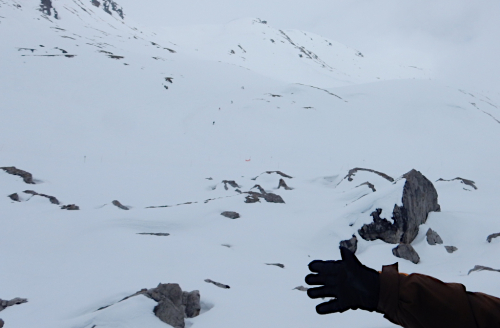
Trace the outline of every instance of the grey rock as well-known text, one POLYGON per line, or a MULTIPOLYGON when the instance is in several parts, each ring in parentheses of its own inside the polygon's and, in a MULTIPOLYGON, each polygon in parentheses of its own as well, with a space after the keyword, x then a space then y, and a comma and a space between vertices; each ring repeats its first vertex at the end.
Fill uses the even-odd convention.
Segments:
POLYGON ((275 203, 285 203, 281 196, 278 195, 273 193, 267 193, 263 195, 263 196, 266 201, 266 202, 275 203))
POLYGON ((393 254, 397 257, 405 259, 417 264, 421 261, 420 260, 419 256, 412 246, 408 244, 400 244, 392 250, 393 254))
POLYGON ((222 182, 224 185, 225 190, 228 190, 228 186, 226 185, 229 185, 234 188, 242 188, 233 180, 223 180, 222 182))
POLYGON ((279 190, 282 186, 285 190, 292 190, 293 188, 288 187, 288 186, 284 180, 285 179, 280 179, 279 182, 278 188, 279 190))
POLYGON ((253 192, 249 192, 249 195, 245 197, 245 203, 253 203, 260 202, 259 195, 260 197, 260 194, 253 192))
POLYGON ((267 193, 258 183, 257 185, 253 186, 255 187, 252 187, 252 189, 255 188, 257 188, 263 196, 264 195, 267 193))
POLYGON ((60 203, 58 199, 56 197, 44 194, 41 194, 36 192, 32 190, 25 190, 24 193, 33 195, 34 196, 38 196, 48 198, 51 203, 57 205, 61 204, 60 203))
POLYGON ((296 287, 292 290, 297 290, 306 292, 309 288, 303 287, 305 286, 300 286, 296 287))
POLYGON ((208 283, 211 283, 218 287, 225 289, 230 289, 230 286, 228 285, 223 284, 218 282, 216 282, 210 279, 205 279, 204 281, 208 283))
POLYGON ((18 194, 17 193, 13 193, 13 194, 7 196, 12 200, 18 202, 20 202, 20 199, 18 194))
POLYGON ((473 269, 469 270, 468 275, 473 272, 478 271, 489 271, 500 272, 500 270, 491 268, 489 267, 479 265, 475 265, 473 269))
POLYGON ((0 328, 4 327, 4 322, 1 318, 0 321, 0 328))
POLYGON ((117 200, 113 200, 112 203, 114 205, 119 208, 123 210, 129 210, 129 208, 128 207, 123 205, 117 200))
POLYGON ((286 178, 292 179, 293 177, 290 176, 280 171, 267 171, 264 173, 268 174, 272 174, 274 173, 286 178))
POLYGON ((15 298, 11 300, 4 300, 0 299, 0 311, 4 310, 6 308, 11 306, 16 305, 22 304, 28 302, 28 300, 24 298, 15 298))
POLYGON ((445 248, 448 253, 452 253, 458 250, 458 248, 454 246, 445 246, 445 248))
POLYGON ((430 228, 429 228, 426 234, 426 238, 429 245, 443 244, 443 241, 437 232, 434 231, 430 228))
POLYGON ((61 206, 61 209, 66 210, 80 210, 79 206, 78 206, 74 204, 68 204, 70 205, 65 205, 61 206))
POLYGON ((182 303, 185 309, 185 316, 188 318, 193 318, 199 315, 201 310, 200 298, 200 294, 198 290, 193 291, 189 292, 184 291, 182 295, 182 303))
POLYGON ((280 263, 265 263, 266 265, 277 266, 281 268, 282 268, 286 267, 282 264, 280 263))
POLYGON ((489 235, 487 238, 488 243, 491 243, 491 240, 495 238, 500 236, 500 233, 496 233, 489 235))
POLYGON ((403 206, 394 205, 392 217, 394 224, 385 219, 380 219, 381 210, 379 209, 371 214, 374 218, 374 222, 364 226, 358 231, 361 237, 367 240, 381 239, 389 243, 398 243, 409 244, 414 240, 418 233, 420 225, 426 222, 429 213, 433 211, 440 211, 440 207, 438 203, 438 194, 432 183, 418 171, 412 170, 403 176, 406 180, 403 191, 402 200, 403 206))
POLYGON ((236 212, 232 211, 224 211, 226 212, 222 212, 221 215, 231 219, 235 219, 240 218, 240 214, 236 212))
POLYGON ((358 187, 365 185, 369 188, 374 192, 376 192, 376 190, 375 186, 371 183, 367 181, 368 182, 365 182, 357 186, 358 187))
POLYGON ((394 182, 394 179, 386 174, 381 172, 370 169, 362 168, 354 168, 350 170, 344 179, 348 178, 348 181, 353 181, 353 176, 359 171, 364 171, 374 173, 378 175, 391 182, 394 182))
POLYGON ((176 328, 185 328, 184 316, 184 312, 181 306, 177 306, 170 298, 166 298, 159 302, 157 306, 155 306, 153 311, 156 316, 162 321, 176 328))
POLYGON ((358 241, 356 236, 352 234, 352 238, 348 240, 344 240, 340 242, 340 246, 348 249, 354 254, 357 250, 357 245, 358 241))
POLYGON ((140 235, 145 235, 160 236, 168 236, 171 234, 167 233, 136 233, 140 235))
POLYGON ((474 181, 458 177, 454 179, 446 180, 441 178, 436 181, 438 182, 443 181, 450 182, 448 181, 453 181, 457 180, 464 184, 473 187, 476 191, 478 188, 476 186, 474 181))
POLYGON ((13 167, 0 167, 0 169, 1 169, 8 173, 8 174, 20 176, 22 179, 23 177, 23 181, 28 184, 36 184, 34 183, 32 174, 26 171, 15 168, 17 167, 11 166, 13 167))

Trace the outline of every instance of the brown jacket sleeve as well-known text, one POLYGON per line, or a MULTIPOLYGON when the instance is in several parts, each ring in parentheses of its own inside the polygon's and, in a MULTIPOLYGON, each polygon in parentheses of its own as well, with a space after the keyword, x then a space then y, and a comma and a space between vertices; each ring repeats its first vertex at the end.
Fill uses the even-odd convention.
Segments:
POLYGON ((398 265, 384 266, 380 276, 380 296, 377 311, 383 313, 389 321, 407 328, 443 328, 447 327, 460 328, 500 328, 500 299, 485 294, 467 292, 463 285, 455 283, 446 283, 429 276, 418 274, 405 275, 398 272, 398 265))

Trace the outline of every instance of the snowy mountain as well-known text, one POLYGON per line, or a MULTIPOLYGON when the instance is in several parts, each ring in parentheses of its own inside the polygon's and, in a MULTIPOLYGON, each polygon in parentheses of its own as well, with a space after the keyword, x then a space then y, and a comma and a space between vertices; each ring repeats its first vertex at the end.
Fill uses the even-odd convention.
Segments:
POLYGON ((426 68, 378 65, 370 55, 308 32, 276 27, 258 18, 240 19, 221 25, 179 27, 167 26, 154 30, 127 19, 127 8, 113 1, 77 0, 0 0, 1 75, 0 82, 0 167, 14 167, 33 174, 33 184, 0 169, 0 217, 1 299, 27 298, 29 302, 7 308, 0 313, 6 327, 169 327, 152 314, 156 302, 141 295, 116 303, 143 288, 152 288, 161 283, 178 283, 184 291, 200 290, 202 315, 185 321, 187 327, 325 326, 394 327, 379 314, 351 311, 338 315, 318 316, 313 308, 317 303, 296 287, 303 286, 308 264, 312 259, 339 259, 338 243, 357 234, 359 260, 375 269, 399 261, 401 271, 425 273, 446 281, 464 283, 469 290, 500 296, 500 275, 495 272, 469 272, 476 264, 500 269, 500 237, 487 242, 487 235, 500 232, 498 199, 500 120, 500 101, 431 80, 426 68), (361 239, 357 230, 373 220, 370 214, 378 208, 388 220, 395 204, 400 205, 405 173, 416 168, 435 185, 442 212, 431 212, 412 244, 422 260, 417 264, 392 256, 393 244, 361 239), (425 235, 429 228, 439 233, 445 244, 430 246, 425 235), (253 193, 280 195, 284 203, 269 202, 253 193), (221 215, 226 210, 240 213, 236 220, 221 215), (229 285, 230 289, 219 288, 205 279, 229 285), (75 203, 78 212, 60 209, 75 203), (282 178, 290 189, 277 189, 282 178), (458 250, 450 254, 443 246, 455 246, 458 250), (349 175, 352 168, 369 168, 349 175), (244 202, 253 194, 259 201, 244 202))

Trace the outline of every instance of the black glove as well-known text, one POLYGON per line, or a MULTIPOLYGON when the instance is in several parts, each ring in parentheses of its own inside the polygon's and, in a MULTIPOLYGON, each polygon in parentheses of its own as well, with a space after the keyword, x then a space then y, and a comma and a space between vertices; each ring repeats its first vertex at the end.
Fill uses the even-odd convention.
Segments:
POLYGON ((371 311, 376 311, 379 298, 380 281, 378 272, 363 265, 360 262, 352 252, 344 247, 340 247, 342 260, 338 261, 312 261, 309 265, 309 269, 318 274, 310 274, 306 276, 305 280, 308 285, 323 285, 323 286, 309 289, 307 293, 309 297, 314 299, 318 298, 335 297, 335 299, 324 303, 319 304, 316 308, 317 314, 326 314, 330 313, 343 312, 349 309, 361 309, 371 311))

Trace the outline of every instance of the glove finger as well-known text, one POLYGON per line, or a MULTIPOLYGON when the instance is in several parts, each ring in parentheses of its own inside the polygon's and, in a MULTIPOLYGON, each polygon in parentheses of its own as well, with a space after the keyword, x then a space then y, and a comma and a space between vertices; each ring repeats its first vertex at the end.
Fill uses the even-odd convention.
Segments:
POLYGON ((346 248, 341 246, 340 249, 342 259, 345 263, 347 267, 352 268, 362 266, 361 262, 360 262, 354 254, 353 252, 346 248))
POLYGON ((320 273, 320 272, 331 271, 337 271, 342 265, 341 261, 327 261, 315 260, 310 263, 309 266, 310 271, 320 273))
POLYGON ((331 277, 321 274, 310 274, 305 277, 305 282, 309 285, 326 285, 329 280, 331 280, 331 277))
POLYGON ((340 313, 344 312, 349 309, 349 307, 344 305, 339 300, 335 299, 328 302, 323 303, 319 304, 316 308, 317 313, 322 315, 332 313, 340 313))
POLYGON ((307 295, 312 299, 328 297, 337 297, 338 295, 338 288, 335 286, 322 286, 324 287, 311 288, 307 290, 307 295))

